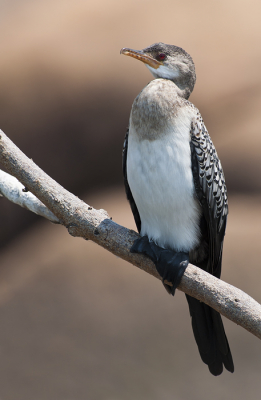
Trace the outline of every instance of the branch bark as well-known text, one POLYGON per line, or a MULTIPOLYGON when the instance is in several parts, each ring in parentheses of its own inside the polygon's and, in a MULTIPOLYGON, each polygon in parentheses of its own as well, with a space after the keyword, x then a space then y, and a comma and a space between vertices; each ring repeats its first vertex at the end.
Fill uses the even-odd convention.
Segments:
POLYGON ((36 197, 30 192, 14 177, 9 174, 5 173, 4 171, 0 170, 0 194, 5 197, 12 202, 16 203, 22 207, 27 209, 55 223, 59 223, 58 218, 36 197))
MULTIPOLYGON (((31 192, 30 201, 38 205, 33 210, 37 213, 37 207, 42 210, 42 216, 60 223, 65 226, 71 235, 91 240, 95 242, 117 256, 129 262, 157 278, 161 280, 152 261, 141 255, 130 253, 130 249, 133 243, 138 237, 137 233, 117 224, 111 220, 105 210, 96 210, 66 190, 41 170, 34 162, 24 155, 4 133, 0 130, 0 161, 9 173, 17 178, 22 184, 12 183, 19 187, 20 192, 23 184, 31 192)), ((261 306, 252 298, 242 291, 217 278, 189 263, 178 289, 204 302, 232 321, 241 326, 256 336, 261 340, 261 306)), ((11 200, 18 196, 10 196, 7 189, 3 190, 2 184, 0 191, 11 200)), ((31 209, 26 202, 22 205, 31 209)))

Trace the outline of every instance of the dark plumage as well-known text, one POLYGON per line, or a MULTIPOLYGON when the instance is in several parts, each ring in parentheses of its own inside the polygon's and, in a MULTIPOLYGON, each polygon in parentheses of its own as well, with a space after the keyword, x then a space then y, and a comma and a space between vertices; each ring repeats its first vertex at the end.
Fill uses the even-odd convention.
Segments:
MULTIPOLYGON (((135 220, 138 230, 143 237, 134 246, 133 251, 148 255, 154 262, 163 279, 173 283, 174 290, 164 283, 165 288, 173 294, 189 261, 220 279, 221 271, 222 251, 228 211, 226 186, 223 171, 216 151, 198 110, 187 100, 194 87, 196 78, 193 60, 183 49, 175 46, 156 43, 139 52, 129 49, 122 49, 121 53, 142 60, 157 79, 148 85, 134 101, 130 121, 130 127, 125 138, 123 153, 123 169, 125 189, 135 220), (164 204, 171 206, 171 198, 174 206, 164 212, 164 204), (168 230, 171 223, 172 230, 168 230)), ((202 360, 208 365, 210 372, 214 375, 222 374, 223 366, 230 372, 234 371, 233 362, 220 314, 208 306, 191 297, 186 295, 192 320, 192 327, 202 360)))

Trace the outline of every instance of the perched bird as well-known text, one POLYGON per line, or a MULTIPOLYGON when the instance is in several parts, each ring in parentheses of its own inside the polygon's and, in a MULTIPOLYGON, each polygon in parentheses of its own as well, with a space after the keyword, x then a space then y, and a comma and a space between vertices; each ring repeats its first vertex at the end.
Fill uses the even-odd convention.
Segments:
MULTIPOLYGON (((168 292, 173 295, 189 262, 220 278, 221 270, 222 250, 228 212, 227 193, 223 171, 217 153, 198 110, 188 99, 194 87, 196 79, 195 67, 191 56, 182 48, 162 43, 156 43, 140 51, 124 48, 120 52, 143 62, 155 78, 137 96, 132 106, 128 130, 125 139, 123 154, 123 170, 126 193, 141 237, 134 244, 131 251, 145 254, 153 260, 168 292), (171 282, 173 286, 167 285, 164 281, 171 282)), ((186 294, 192 321, 192 327, 202 361, 207 364, 211 373, 217 375, 222 374, 223 366, 232 373, 234 369, 232 357, 220 314, 205 304, 186 294)))

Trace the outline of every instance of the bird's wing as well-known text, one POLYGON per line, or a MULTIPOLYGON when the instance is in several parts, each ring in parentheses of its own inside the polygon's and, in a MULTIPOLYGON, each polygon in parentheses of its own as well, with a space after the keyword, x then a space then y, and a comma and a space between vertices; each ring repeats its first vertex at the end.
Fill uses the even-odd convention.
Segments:
POLYGON ((139 213, 135 202, 133 197, 128 183, 127 172, 127 161, 128 141, 129 130, 128 128, 125 137, 123 148, 123 172, 125 189, 126 195, 131 207, 131 208, 134 218, 139 233, 141 229, 141 222, 139 213))
POLYGON ((209 254, 208 259, 207 271, 220 278, 221 271, 222 251, 228 211, 227 192, 223 170, 215 148, 208 133, 200 114, 198 113, 196 118, 192 120, 191 129, 191 142, 190 140, 191 149, 192 169, 195 189, 197 197, 202 207, 204 217, 206 222, 208 233, 209 254))

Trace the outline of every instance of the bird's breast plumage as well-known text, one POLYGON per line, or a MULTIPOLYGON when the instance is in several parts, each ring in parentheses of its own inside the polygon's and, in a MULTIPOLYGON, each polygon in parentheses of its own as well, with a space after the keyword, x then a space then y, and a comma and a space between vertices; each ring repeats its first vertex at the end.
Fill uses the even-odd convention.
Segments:
POLYGON ((135 99, 132 107, 131 116, 131 120, 140 138, 151 140, 157 139, 167 130, 170 125, 173 127, 178 112, 181 107, 182 103, 181 99, 178 98, 176 85, 172 81, 164 79, 155 79, 146 86, 135 99))
POLYGON ((175 85, 169 81, 158 79, 149 84, 141 93, 134 102, 130 119, 130 124, 127 161, 127 175, 130 188, 141 218, 141 235, 146 235, 160 246, 180 251, 189 251, 198 245, 200 237, 199 222, 201 210, 195 195, 191 166, 190 135, 190 128, 193 109, 182 103, 175 92, 175 85), (167 85, 170 90, 165 90, 167 85))

